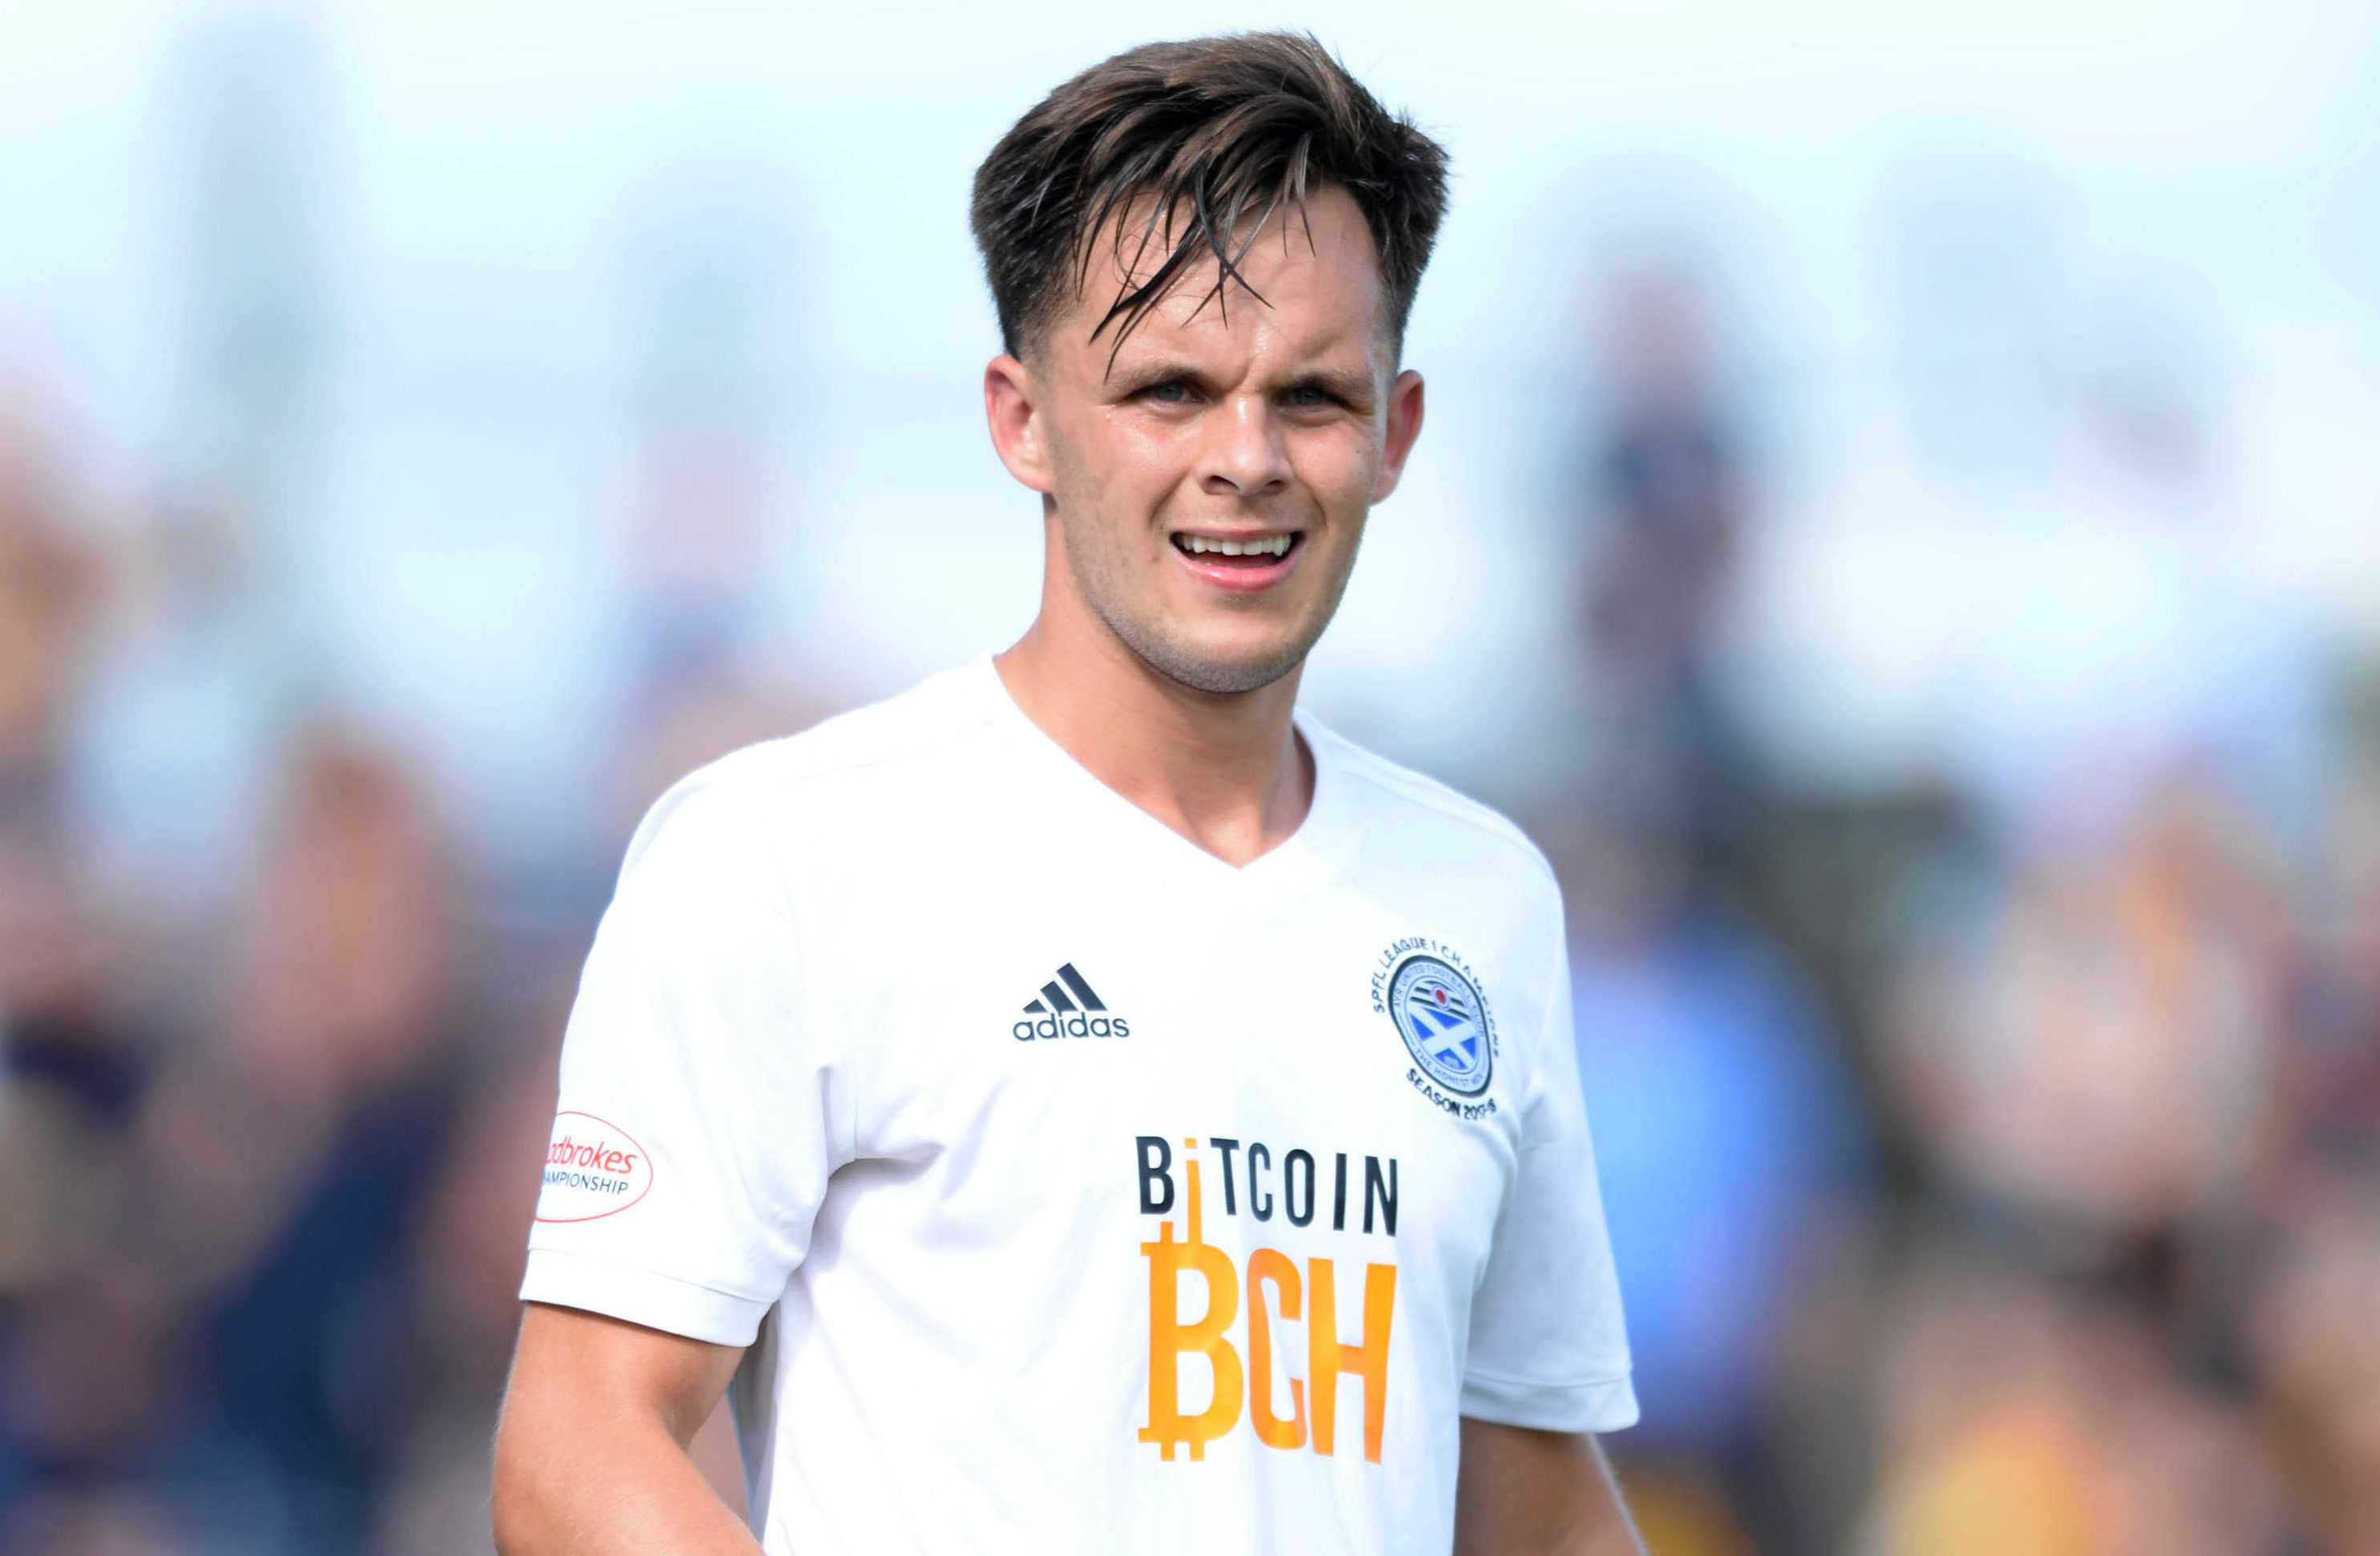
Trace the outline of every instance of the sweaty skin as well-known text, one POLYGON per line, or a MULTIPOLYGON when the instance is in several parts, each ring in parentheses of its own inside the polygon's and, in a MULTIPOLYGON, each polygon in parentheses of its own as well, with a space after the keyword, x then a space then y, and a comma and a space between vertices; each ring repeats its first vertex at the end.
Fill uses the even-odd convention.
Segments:
MULTIPOLYGON (((1242 270, 1249 285, 1212 296, 1216 267, 1194 268, 1123 341, 1092 333, 1130 274, 1103 240, 1081 298, 1023 357, 996 358, 983 379, 990 438, 1006 468, 1043 500, 1046 574, 1038 617, 994 663, 1023 712, 1093 774, 1166 825, 1232 865, 1246 865, 1294 833, 1311 804, 1314 770, 1290 722, 1301 667, 1344 591, 1369 506, 1393 492, 1424 418, 1421 376, 1399 369, 1377 258, 1360 211, 1342 190, 1329 187, 1252 237, 1242 270)), ((523 1325, 496 1444, 496 1543, 505 1556, 756 1556, 760 1549, 696 1470, 686 1447, 716 1406, 742 1353, 586 1313, 532 1304, 523 1325)), ((1546 1433, 1464 1419, 1457 1503, 1457 1556, 1641 1556, 1642 1549, 1592 1436, 1546 1433)))

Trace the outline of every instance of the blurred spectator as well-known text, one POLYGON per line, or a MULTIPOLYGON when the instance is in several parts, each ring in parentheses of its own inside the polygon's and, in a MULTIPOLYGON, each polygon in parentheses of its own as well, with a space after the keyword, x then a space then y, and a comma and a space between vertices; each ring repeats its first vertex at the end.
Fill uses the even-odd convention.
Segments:
POLYGON ((1747 495, 1739 439, 1722 405, 1702 296, 1682 274, 1657 271, 1630 280, 1612 298, 1606 356, 1597 368, 1613 403, 1595 445, 1594 522, 1585 574, 1588 782, 1591 789, 1640 786, 1671 790, 1682 803, 1683 862, 1700 888, 1743 885, 1762 773, 1730 703, 1718 662, 1743 541, 1747 495))
MULTIPOLYGON (((1840 1253, 1864 1187, 1864 1135, 1837 1056, 1794 973, 1737 920, 1690 895, 1682 821, 1646 796, 1630 811, 1606 801, 1561 851, 1572 935, 1572 980, 1582 1078, 1592 1106, 1598 1165, 1627 1309, 1644 1420, 1621 1448, 1638 1496, 1697 1503, 1700 1518, 1767 1527, 1780 1549, 1800 1516, 1767 1434, 1789 1405, 1776 1395, 1788 1368, 1780 1351, 1803 1304, 1834 1295, 1819 1266, 1840 1253), (1671 1480, 1689 1465, 1705 1466, 1701 1491, 1671 1480)), ((1739 1536, 1709 1532, 1688 1549, 1730 1550, 1739 1536)))
POLYGON ((1881 1474, 1860 1549, 1876 1556, 2281 1556, 2290 1536, 2268 1460, 2244 1416, 2177 1375, 2148 1328, 2122 1306, 2087 1305, 2029 1278, 1960 1255, 1916 1267, 1902 1287, 1878 1378, 1886 1442, 1881 1474))
POLYGON ((286 684, 306 671, 273 660, 258 584, 229 515, 214 504, 168 499, 122 527, 108 553, 108 588, 94 635, 87 689, 67 727, 74 805, 106 878, 136 886, 143 928, 163 939, 159 953, 178 977, 202 972, 184 964, 208 935, 203 921, 223 914, 254 853, 286 684))
POLYGON ((2300 1502, 2332 1552, 2358 1556, 2380 1550, 2380 1347, 2373 1342, 2380 1313, 2380 1176, 2367 1168, 2360 1176, 2338 1175, 2301 1185, 2285 1207, 2276 1256, 2267 1268, 2252 1322, 2253 1354, 2265 1383, 2276 1449, 2283 1453, 2300 1502))
POLYGON ((2182 773, 2154 792, 2105 849, 2030 856, 2005 884, 1988 893, 1976 923, 1951 925, 1941 954, 1912 968, 1897 1001, 1892 1068, 1917 1136, 1953 1187, 1988 1195, 2101 1237, 2164 1232, 2241 1200, 2269 1124, 2280 993, 2289 931, 2289 906, 2268 848, 2230 796, 2197 774, 2182 773))
POLYGON ((225 1027, 160 1078, 144 1123, 145 1166, 156 1192, 142 1241, 163 1281, 190 1302, 202 1348, 172 1455, 177 1477, 195 1488, 241 1487, 240 1507, 210 1511, 243 1521, 253 1550, 293 1552, 358 1549, 369 1530, 408 1377, 403 1344, 411 1232, 452 1128, 460 1078, 453 960, 460 950, 453 888, 433 832, 408 784, 388 761, 349 740, 325 734, 298 751, 284 815, 245 928, 245 959, 225 1027))
MULTIPOLYGON (((0 421, 0 1182, 9 1186, 0 1211, 0 1514, 14 1492, 38 1486, 53 1469, 104 1463, 120 1443, 152 1427, 170 1406, 176 1354, 148 1311, 102 1277, 115 1208, 130 1174, 134 1114, 150 1055, 111 979, 123 966, 110 942, 110 918, 64 801, 61 732, 81 669, 96 579, 92 561, 70 533, 59 471, 27 419, 0 421)), ((122 1521, 94 1506, 49 1509, 63 1526, 115 1527, 122 1521)))
POLYGON ((95 585, 91 562, 71 533, 61 473, 28 407, 0 403, 0 798, 13 810, 54 777, 57 740, 72 696, 95 585))
POLYGON ((2380 770, 2359 766, 2341 774, 2324 831, 2309 914, 2293 955, 2285 1003, 2286 1035, 2281 1080, 2294 1157, 2380 1173, 2380 770))
POLYGON ((183 1556, 189 1547, 176 1536, 165 1510, 136 1492, 120 1489, 50 1492, 32 1501, 0 1541, 0 1556, 183 1556))

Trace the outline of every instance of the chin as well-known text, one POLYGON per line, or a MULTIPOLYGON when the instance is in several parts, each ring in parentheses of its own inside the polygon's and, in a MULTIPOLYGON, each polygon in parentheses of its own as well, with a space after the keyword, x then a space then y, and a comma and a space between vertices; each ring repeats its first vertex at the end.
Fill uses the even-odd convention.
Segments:
POLYGON ((1305 636, 1284 636, 1259 642, 1203 642, 1191 636, 1161 633, 1125 636, 1127 643, 1152 670, 1187 687, 1214 694, 1240 694, 1258 690, 1298 670, 1313 640, 1305 636))

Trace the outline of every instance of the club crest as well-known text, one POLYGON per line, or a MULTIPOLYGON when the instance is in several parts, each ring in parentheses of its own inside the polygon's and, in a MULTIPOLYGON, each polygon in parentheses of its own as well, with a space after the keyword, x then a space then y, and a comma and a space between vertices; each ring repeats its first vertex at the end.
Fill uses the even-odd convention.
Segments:
POLYGON ((1381 999, 1415 1065, 1436 1085, 1457 1098, 1475 1099, 1487 1090, 1492 1077, 1495 1053, 1492 1026, 1484 1001, 1472 979, 1446 957, 1415 951, 1395 961, 1381 999))

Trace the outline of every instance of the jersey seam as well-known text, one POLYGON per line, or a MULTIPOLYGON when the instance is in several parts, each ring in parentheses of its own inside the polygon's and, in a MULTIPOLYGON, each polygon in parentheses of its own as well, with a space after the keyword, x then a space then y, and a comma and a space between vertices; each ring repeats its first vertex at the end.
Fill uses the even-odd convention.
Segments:
POLYGON ((795 890, 784 865, 800 853, 779 814, 764 808, 758 822, 769 831, 778 867, 771 871, 772 895, 770 909, 782 922, 795 991, 786 1015, 794 1035, 789 1040, 832 1045, 825 1069, 841 1071, 843 1152, 836 1165, 856 1159, 858 1133, 856 1054, 842 1046, 840 1039, 823 1037, 831 1028, 818 1004, 820 985, 810 975, 813 935, 805 905, 808 897, 795 890))
POLYGON ((1403 798, 1514 846, 1545 881, 1555 882, 1550 865, 1520 828, 1495 810, 1424 774, 1408 772, 1323 726, 1317 726, 1337 747, 1351 775, 1361 776, 1403 798))
MULTIPOLYGON (((744 792, 759 806, 760 824, 771 831, 779 857, 798 853, 785 829, 785 819, 768 800, 791 800, 806 784, 865 772, 872 768, 924 760, 997 734, 1002 724, 994 713, 978 710, 966 723, 939 729, 896 750, 873 753, 792 772, 767 771, 759 759, 768 747, 799 741, 823 725, 731 754, 688 780, 689 792, 749 785, 744 792), (761 772, 732 777, 718 771, 744 758, 761 772)), ((783 923, 796 966, 807 974, 810 939, 803 904, 807 900, 779 870, 775 871, 772 909, 783 923)), ((856 1065, 847 1067, 840 1118, 844 1162, 858 1160, 861 1125, 856 1065)), ((815 1029, 823 1027, 816 1003, 816 984, 806 976, 800 978, 802 1008, 795 1014, 801 1025, 815 1029)))
POLYGON ((773 1299, 764 1296, 752 1296, 705 1282, 654 1269, 638 1261, 565 1249, 532 1246, 529 1251, 532 1258, 541 1255, 570 1260, 627 1270, 678 1285, 765 1308, 773 1299))

